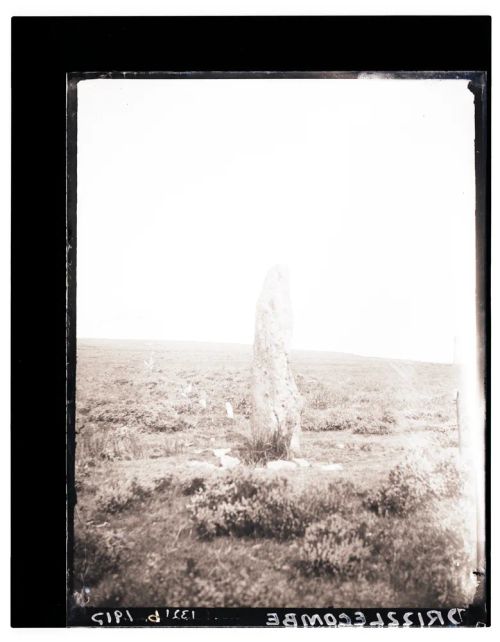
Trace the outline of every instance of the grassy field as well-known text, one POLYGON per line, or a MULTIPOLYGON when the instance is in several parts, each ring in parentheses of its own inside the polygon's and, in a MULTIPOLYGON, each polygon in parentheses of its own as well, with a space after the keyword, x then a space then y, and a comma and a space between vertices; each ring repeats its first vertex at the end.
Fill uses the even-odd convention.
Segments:
POLYGON ((291 359, 299 390, 304 397, 302 455, 312 465, 292 471, 268 471, 264 465, 243 464, 232 470, 208 467, 219 463, 212 449, 231 448, 230 454, 248 461, 251 349, 247 346, 185 343, 84 340, 78 342, 75 544, 74 564, 75 602, 97 606, 251 606, 294 607, 461 606, 471 601, 475 591, 474 568, 473 504, 468 492, 467 474, 459 460, 455 399, 457 372, 453 366, 377 359, 332 353, 295 352, 291 359), (319 464, 340 463, 340 470, 324 470, 319 464), (226 402, 233 406, 234 418, 227 417, 226 402))

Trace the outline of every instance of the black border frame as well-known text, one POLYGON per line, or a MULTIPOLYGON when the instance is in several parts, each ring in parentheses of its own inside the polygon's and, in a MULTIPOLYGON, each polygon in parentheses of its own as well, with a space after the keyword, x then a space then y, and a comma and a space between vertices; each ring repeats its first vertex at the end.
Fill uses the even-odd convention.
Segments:
MULTIPOLYGON (((76 242, 66 224, 66 207, 71 208, 73 143, 66 133, 66 117, 76 106, 67 100, 67 74, 76 73, 208 71, 267 71, 324 72, 357 71, 398 72, 412 71, 483 72, 486 83, 472 82, 476 108, 476 240, 478 252, 477 287, 481 295, 477 318, 483 338, 481 355, 486 405, 486 480, 487 484, 486 541, 487 570, 490 566, 490 271, 491 245, 490 158, 491 18, 487 16, 354 16, 258 17, 25 17, 12 19, 12 330, 11 395, 12 475, 11 624, 15 627, 66 626, 66 538, 72 534, 66 531, 66 474, 70 490, 73 486, 71 465, 66 471, 66 418, 75 411, 66 391, 74 385, 75 344, 66 353, 66 331, 75 321, 65 310, 74 310, 71 287, 67 301, 66 267, 71 278, 75 266, 72 256, 76 242)), ((265 626, 267 609, 196 609, 205 614, 200 626, 265 626)), ((462 625, 490 624, 490 574, 485 575, 485 609, 473 607, 465 615, 462 625)), ((72 624, 91 624, 88 612, 83 622, 80 614, 73 617, 72 624)), ((75 499, 69 491, 69 507, 75 499)), ((73 457, 68 439, 68 458, 73 457)))

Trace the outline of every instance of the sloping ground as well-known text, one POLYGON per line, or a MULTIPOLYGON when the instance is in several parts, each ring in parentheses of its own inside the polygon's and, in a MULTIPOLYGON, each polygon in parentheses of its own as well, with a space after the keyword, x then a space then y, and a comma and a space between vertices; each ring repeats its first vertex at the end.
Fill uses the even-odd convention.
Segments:
MULTIPOLYGON (((227 447, 237 455, 248 433, 250 349, 243 346, 92 341, 79 343, 77 385, 77 493, 75 576, 76 599, 96 605, 270 606, 416 606, 429 600, 428 587, 434 582, 418 564, 407 573, 421 574, 420 593, 414 587, 420 583, 407 580, 408 589, 383 566, 385 557, 370 544, 372 562, 380 565, 380 575, 359 569, 354 577, 338 572, 304 574, 297 564, 304 550, 304 534, 284 541, 279 538, 222 534, 211 540, 200 538, 190 505, 204 491, 199 482, 214 477, 223 480, 228 473, 193 466, 193 461, 217 462, 211 449, 227 447), (234 407, 234 420, 226 416, 226 402, 234 407)), ((305 399, 303 445, 303 457, 313 464, 336 462, 342 464, 342 471, 325 471, 316 466, 286 473, 292 506, 318 502, 343 482, 352 482, 356 490, 346 492, 344 511, 352 522, 367 511, 360 498, 385 483, 389 474, 410 453, 420 453, 423 461, 456 454, 458 440, 454 399, 457 374, 452 366, 391 361, 325 353, 296 353, 293 360, 298 386, 305 399)), ((404 515, 378 517, 386 532, 392 528, 396 539, 409 540, 419 519, 429 528, 439 529, 435 540, 447 541, 440 528, 457 513, 457 501, 469 502, 467 497, 449 495, 435 498, 440 511, 428 513, 431 499, 425 497, 404 515), (429 514, 439 522, 429 524, 429 514)), ((456 560, 440 560, 438 584, 443 584, 441 602, 451 596, 448 580, 456 560)), ((318 503, 318 513, 310 512, 304 517, 304 529, 326 517, 318 503)), ((414 557, 431 554, 414 549, 414 557)), ((263 472, 264 478, 273 480, 274 473, 263 472)))

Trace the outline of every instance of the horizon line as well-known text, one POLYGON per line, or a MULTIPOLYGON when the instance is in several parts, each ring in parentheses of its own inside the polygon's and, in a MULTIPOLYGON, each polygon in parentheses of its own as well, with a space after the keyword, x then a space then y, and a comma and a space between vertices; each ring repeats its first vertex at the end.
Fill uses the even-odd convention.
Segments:
MULTIPOLYGON (((225 341, 195 340, 181 339, 137 338, 97 337, 81 337, 77 336, 75 341, 102 341, 156 343, 206 344, 211 345, 219 345, 238 346, 252 348, 253 343, 249 343, 225 341)), ((421 359, 406 357, 378 356, 352 352, 346 352, 341 350, 312 348, 294 347, 290 352, 313 352, 351 356, 368 359, 406 361, 420 363, 444 365, 459 365, 452 361, 441 361, 421 359)))

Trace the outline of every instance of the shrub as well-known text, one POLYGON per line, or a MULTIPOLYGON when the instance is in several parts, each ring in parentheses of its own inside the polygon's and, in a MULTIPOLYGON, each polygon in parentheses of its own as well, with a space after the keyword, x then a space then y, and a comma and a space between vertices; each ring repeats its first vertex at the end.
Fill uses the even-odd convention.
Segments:
POLYGON ((330 574, 342 578, 363 578, 372 581, 387 576, 392 587, 407 603, 416 606, 432 605, 438 607, 467 605, 473 600, 476 583, 474 577, 474 534, 463 516, 456 515, 443 520, 443 516, 425 508, 415 514, 415 518, 386 516, 378 517, 367 512, 357 512, 347 518, 339 514, 333 514, 320 522, 313 524, 306 529, 303 545, 297 545, 298 557, 296 564, 302 573, 315 575, 330 574))
POLYGON ((194 474, 186 471, 183 475, 179 470, 174 473, 168 473, 154 480, 154 492, 157 493, 167 491, 177 492, 185 496, 190 496, 205 488, 205 477, 198 474, 194 474))
POLYGON ((170 403, 166 402, 136 401, 130 400, 116 400, 112 403, 104 404, 94 403, 91 409, 87 405, 77 409, 78 413, 84 417, 86 422, 91 422, 101 424, 101 430, 106 427, 123 425, 149 432, 176 432, 192 428, 192 422, 180 416, 190 411, 191 407, 189 403, 184 401, 170 403))
POLYGON ((443 457, 436 462, 433 468, 433 477, 432 475, 433 490, 436 496, 441 497, 459 497, 465 492, 468 479, 466 467, 455 457, 451 456, 447 457, 443 457))
POLYGON ((144 426, 148 432, 180 432, 192 429, 194 425, 191 421, 181 416, 175 415, 166 416, 159 413, 153 413, 145 417, 144 426))
POLYGON ((83 592, 85 587, 94 586, 104 577, 118 570, 122 556, 131 548, 124 534, 114 530, 98 530, 94 527, 86 527, 81 530, 77 530, 74 547, 74 564, 75 584, 78 589, 83 592))
POLYGON ((108 514, 114 514, 122 512, 142 502, 151 496, 153 491, 153 487, 142 485, 134 478, 131 482, 115 483, 100 490, 95 499, 99 511, 108 514))
POLYGON ((301 419, 302 426, 305 431, 318 432, 329 431, 351 430, 355 425, 353 419, 345 412, 341 410, 336 411, 331 409, 324 411, 320 410, 308 409, 303 412, 301 419))
POLYGON ((102 425, 90 423, 84 426, 79 432, 76 437, 76 453, 77 461, 82 462, 94 462, 105 460, 111 461, 115 460, 132 459, 137 459, 143 457, 143 448, 140 437, 135 430, 125 427, 109 429, 104 428, 102 425))
POLYGON ((428 472, 423 470, 412 462, 404 462, 391 469, 387 481, 367 497, 366 504, 369 509, 380 515, 392 514, 399 515, 406 515, 414 511, 431 497, 432 493, 431 481, 428 472))
POLYGON ((360 412, 359 410, 355 413, 354 428, 353 432, 357 434, 375 434, 384 435, 392 432, 396 423, 396 418, 391 412, 385 409, 379 409, 379 412, 360 412))
POLYGON ((387 556, 389 576, 393 587, 407 597, 408 603, 420 601, 421 605, 432 605, 437 607, 469 605, 473 598, 476 584, 473 573, 474 569, 474 550, 472 539, 467 537, 468 529, 463 520, 458 518, 451 524, 446 524, 434 513, 426 513, 415 520, 401 519, 390 520, 381 540, 387 556))
POLYGON ((322 410, 326 409, 332 406, 334 402, 333 396, 329 390, 323 385, 318 385, 313 390, 307 397, 307 401, 311 408, 322 410))
POLYGON ((186 480, 185 480, 181 487, 182 491, 184 495, 190 496, 205 489, 205 479, 202 477, 196 476, 186 480))
POLYGON ((433 462, 429 461, 432 455, 421 453, 409 457, 391 470, 386 481, 377 489, 366 497, 365 502, 366 507, 378 514, 408 515, 432 500, 449 497, 458 497, 463 493, 465 485, 465 472, 455 458, 442 458, 433 462))
POLYGON ((206 480, 204 488, 193 496, 190 506, 190 514, 199 535, 205 538, 211 538, 219 535, 232 534, 236 536, 268 537, 282 539, 302 536, 310 524, 333 512, 339 511, 342 507, 352 509, 353 489, 350 484, 343 483, 331 484, 325 489, 311 488, 307 490, 294 488, 285 477, 276 476, 268 477, 249 472, 232 471, 222 478, 206 480))
POLYGON ((170 473, 162 477, 145 482, 147 483, 139 482, 135 477, 131 481, 125 480, 121 481, 115 480, 105 487, 100 489, 96 495, 95 500, 97 511, 102 514, 116 514, 136 507, 155 495, 159 493, 171 490, 175 490, 179 484, 170 473))
POLYGON ((334 514, 323 520, 310 526, 306 529, 303 546, 301 547, 298 565, 301 570, 307 574, 318 574, 327 573, 334 574, 340 577, 354 577, 362 573, 364 567, 370 558, 371 552, 371 544, 375 536, 376 529, 373 516, 367 513, 360 516, 356 513, 350 518, 346 518, 338 514, 334 514))

